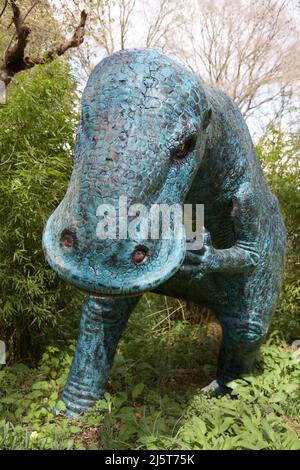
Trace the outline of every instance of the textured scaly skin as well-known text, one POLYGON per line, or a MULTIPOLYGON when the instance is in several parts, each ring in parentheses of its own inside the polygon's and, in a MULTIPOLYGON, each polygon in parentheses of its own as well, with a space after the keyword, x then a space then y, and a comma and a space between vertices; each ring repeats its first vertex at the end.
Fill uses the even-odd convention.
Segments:
POLYGON ((219 357, 217 377, 213 387, 217 393, 226 391, 228 382, 252 371, 256 355, 268 331, 281 283, 284 266, 285 230, 277 200, 266 184, 246 125, 238 109, 228 96, 213 87, 202 84, 197 77, 156 49, 120 51, 106 58, 96 67, 83 94, 81 119, 78 129, 73 173, 65 198, 48 221, 43 238, 45 255, 53 269, 66 280, 90 293, 84 304, 78 342, 69 377, 62 395, 69 416, 78 416, 104 394, 110 369, 119 339, 130 315, 141 296, 146 290, 191 301, 215 310, 223 329, 223 339, 219 357), (149 206, 153 203, 196 203, 205 205, 205 222, 206 232, 204 246, 199 252, 185 252, 185 239, 167 241, 147 240, 143 242, 148 250, 148 261, 138 266, 133 263, 131 255, 139 240, 99 240, 96 236, 97 208, 100 203, 118 204, 118 197, 126 193, 128 205, 139 202, 149 206), (174 156, 178 147, 192 137, 195 143, 187 157, 179 161, 174 156), (73 234, 74 246, 66 248, 61 242, 64 229, 73 234))

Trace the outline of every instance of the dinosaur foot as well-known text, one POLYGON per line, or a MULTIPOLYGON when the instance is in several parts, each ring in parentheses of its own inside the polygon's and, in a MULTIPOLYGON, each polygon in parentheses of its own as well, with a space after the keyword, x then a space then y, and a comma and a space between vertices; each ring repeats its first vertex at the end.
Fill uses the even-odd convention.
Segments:
POLYGON ((212 382, 205 387, 201 389, 201 392, 216 397, 227 395, 231 395, 232 389, 223 384, 219 384, 217 380, 213 380, 212 382))
POLYGON ((80 412, 80 413, 70 409, 64 408, 66 409, 61 409, 60 407, 56 406, 52 408, 48 406, 44 405, 43 405, 38 409, 43 409, 48 412, 47 413, 51 414, 55 417, 60 416, 74 419, 78 419, 82 416, 83 412, 80 412))

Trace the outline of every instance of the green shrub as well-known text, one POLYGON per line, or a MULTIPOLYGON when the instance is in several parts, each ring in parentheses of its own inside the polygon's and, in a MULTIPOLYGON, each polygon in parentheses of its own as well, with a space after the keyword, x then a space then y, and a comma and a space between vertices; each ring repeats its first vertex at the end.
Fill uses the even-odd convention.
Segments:
POLYGON ((160 449, 169 450, 182 449, 269 449, 300 449, 300 402, 299 391, 300 357, 283 342, 273 338, 263 348, 259 366, 265 373, 234 382, 233 397, 211 398, 199 390, 215 376, 216 359, 215 344, 219 340, 215 330, 216 324, 187 323, 183 318, 174 320, 176 308, 164 303, 164 299, 147 295, 133 316, 121 342, 116 360, 112 370, 109 387, 104 397, 79 420, 70 420, 61 416, 55 417, 46 411, 43 405, 52 408, 59 397, 66 380, 74 349, 73 343, 68 350, 60 350, 52 346, 45 352, 37 369, 31 369, 19 363, 0 370, 0 449, 160 449), (168 308, 169 316, 167 320, 163 308, 168 308))
POLYGON ((74 140, 74 131, 77 119, 77 107, 76 84, 70 74, 68 66, 63 61, 56 61, 20 74, 9 88, 7 104, 0 108, 0 291, 0 338, 6 342, 10 355, 9 360, 20 358, 39 358, 46 344, 50 344, 53 339, 57 341, 64 340, 73 329, 78 309, 73 289, 60 281, 47 265, 44 259, 41 246, 41 239, 43 227, 47 218, 63 197, 69 178, 72 163, 71 152, 74 140))
POLYGON ((300 260, 299 256, 300 250, 300 132, 289 132, 283 131, 274 125, 270 125, 265 134, 262 138, 257 148, 263 168, 265 176, 272 190, 279 200, 287 230, 288 238, 286 264, 285 279, 275 316, 273 323, 273 329, 276 329, 286 339, 300 338, 300 289, 299 270, 300 260))

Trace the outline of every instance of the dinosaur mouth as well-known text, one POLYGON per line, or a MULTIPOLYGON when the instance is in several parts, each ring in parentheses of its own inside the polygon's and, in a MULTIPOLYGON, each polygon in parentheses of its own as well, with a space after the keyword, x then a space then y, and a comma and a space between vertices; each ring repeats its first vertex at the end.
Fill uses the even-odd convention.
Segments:
POLYGON ((185 255, 186 247, 185 230, 183 225, 177 232, 176 237, 171 235, 168 239, 146 240, 124 240, 116 242, 112 241, 101 242, 93 240, 87 244, 88 248, 81 250, 80 241, 80 232, 78 238, 72 231, 64 230, 59 234, 54 211, 47 223, 43 235, 43 247, 45 256, 50 266, 60 277, 82 290, 94 295, 128 296, 135 295, 154 289, 174 275, 178 270, 183 262, 185 255))

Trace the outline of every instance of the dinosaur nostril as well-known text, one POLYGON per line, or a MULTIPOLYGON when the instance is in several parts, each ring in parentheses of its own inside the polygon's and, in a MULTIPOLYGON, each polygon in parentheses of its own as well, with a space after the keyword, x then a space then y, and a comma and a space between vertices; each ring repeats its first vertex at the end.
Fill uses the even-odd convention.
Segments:
POLYGON ((136 247, 132 254, 132 258, 135 264, 140 264, 145 262, 148 258, 147 253, 148 255, 148 250, 145 246, 141 245, 140 245, 136 247))
POLYGON ((76 235, 74 231, 68 229, 64 229, 61 234, 61 236, 60 240, 63 246, 64 247, 69 249, 74 247, 76 243, 76 235))

